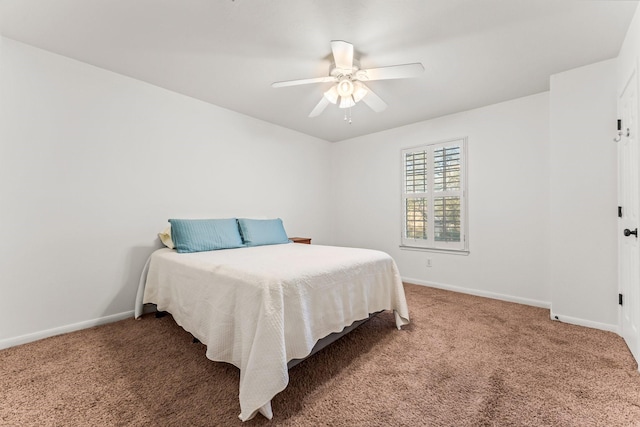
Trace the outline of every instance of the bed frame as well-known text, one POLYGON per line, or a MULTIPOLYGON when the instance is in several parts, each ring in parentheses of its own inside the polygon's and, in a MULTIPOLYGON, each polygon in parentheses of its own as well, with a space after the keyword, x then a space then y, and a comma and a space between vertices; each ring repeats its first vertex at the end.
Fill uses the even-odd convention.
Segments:
POLYGON ((377 315, 381 311, 370 314, 368 318, 356 321, 349 326, 345 327, 341 332, 332 333, 323 338, 318 341, 312 349, 309 355, 303 358, 299 359, 293 359, 287 363, 288 370, 290 369, 313 355, 355 329, 368 321, 373 317, 377 315))

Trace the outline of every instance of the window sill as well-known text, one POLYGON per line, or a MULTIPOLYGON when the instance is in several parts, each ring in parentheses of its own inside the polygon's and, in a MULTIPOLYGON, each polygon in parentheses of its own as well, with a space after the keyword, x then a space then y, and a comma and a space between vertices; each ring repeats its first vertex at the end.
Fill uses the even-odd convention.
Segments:
POLYGON ((420 251, 428 252, 445 253, 455 255, 459 255, 468 256, 471 252, 468 250, 447 249, 435 248, 431 248, 415 246, 400 245, 399 247, 401 250, 420 251))

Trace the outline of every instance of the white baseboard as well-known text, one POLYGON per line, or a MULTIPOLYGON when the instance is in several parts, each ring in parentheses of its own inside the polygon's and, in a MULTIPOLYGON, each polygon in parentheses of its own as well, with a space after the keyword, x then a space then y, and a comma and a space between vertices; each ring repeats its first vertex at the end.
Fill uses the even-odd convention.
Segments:
MULTIPOLYGON (((415 279, 406 277, 402 277, 403 282, 473 295, 549 309, 551 319, 556 321, 613 332, 619 335, 618 325, 601 323, 573 317, 556 314, 551 311, 551 304, 547 302, 508 295, 432 282, 415 279)), ((11 347, 66 333, 114 322, 130 318, 134 316, 134 310, 119 313, 90 320, 41 331, 16 337, 0 340, 0 350, 11 347)), ((145 307, 145 313, 154 311, 155 307, 145 307)))
POLYGON ((509 295, 479 290, 455 286, 434 282, 425 281, 406 277, 402 277, 403 282, 425 286, 446 290, 499 300, 527 305, 549 309, 551 308, 551 303, 543 301, 536 300, 509 295))
POLYGON ((125 312, 119 313, 94 319, 63 326, 15 337, 0 340, 0 350, 11 347, 66 333, 114 322, 134 317, 134 310, 125 312))
POLYGON ((550 318, 553 320, 580 326, 582 326, 606 331, 613 332, 619 335, 619 330, 618 325, 602 323, 569 316, 566 316, 550 311, 550 318))
POLYGON ((550 310, 550 318, 553 320, 580 326, 613 332, 619 334, 618 326, 616 325, 597 322, 558 314, 551 311, 551 303, 542 301, 524 298, 516 297, 508 295, 472 289, 415 279, 403 277, 403 282, 452 291, 511 302, 543 308, 550 310))

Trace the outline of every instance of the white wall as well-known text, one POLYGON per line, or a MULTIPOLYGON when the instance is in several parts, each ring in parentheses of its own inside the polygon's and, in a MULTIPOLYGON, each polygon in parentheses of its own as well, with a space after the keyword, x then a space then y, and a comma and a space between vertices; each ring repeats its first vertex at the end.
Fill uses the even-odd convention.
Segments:
POLYGON ((635 14, 627 31, 626 36, 617 59, 617 96, 621 95, 630 77, 631 72, 637 68, 638 60, 638 56, 640 52, 640 5, 635 14))
MULTIPOLYGON (((0 219, 3 225, 3 243, 0 247, 0 347, 131 315, 139 272, 148 254, 160 245, 156 235, 170 217, 281 216, 290 235, 312 236, 314 243, 378 248, 394 256, 406 281, 549 307, 564 320, 610 329, 616 324, 615 232, 615 217, 611 216, 611 200, 615 209, 615 152, 610 140, 615 104, 615 66, 612 60, 553 76, 551 93, 544 93, 333 144, 272 125, 137 81, 0 37, 0 219), (464 136, 469 138, 469 256, 400 249, 400 152, 402 148, 464 136), (571 218, 571 226, 591 231, 577 238, 566 229, 565 217, 571 218), (602 197, 592 201, 592 187, 597 185, 602 197)), ((640 30, 627 37, 618 65, 635 61, 640 30)))
POLYGON ((156 235, 171 217, 225 217, 236 216, 281 217, 289 234, 313 237, 315 243, 327 243, 330 237, 328 194, 329 143, 213 106, 160 88, 6 39, 2 39, 0 70, 0 217, 3 232, 0 248, 0 348, 74 328, 131 315, 139 274, 148 255, 160 244, 156 235))
POLYGON ((609 60, 553 76, 550 93, 544 93, 338 143, 332 147, 335 242, 340 245, 370 247, 386 251, 396 259, 402 275, 408 281, 552 308, 552 315, 564 321, 610 330, 617 330, 616 162, 615 145, 611 140, 616 118, 616 60, 609 60), (469 137, 469 232, 470 254, 466 256, 400 249, 401 208, 400 203, 401 180, 400 149, 461 136, 469 137), (431 258, 433 267, 426 267, 426 259, 431 258))
POLYGON ((414 283, 425 284, 548 307, 551 296, 548 277, 548 259, 546 253, 548 247, 549 175, 549 94, 536 95, 336 143, 332 148, 333 171, 332 176, 335 233, 334 240, 341 245, 373 248, 385 251, 394 257, 405 280, 414 283), (469 230, 469 256, 399 249, 401 228, 401 169, 400 152, 403 148, 464 136, 468 136, 469 230), (426 258, 432 259, 432 268, 426 267, 426 258))
POLYGON ((603 329, 617 330, 617 219, 616 215, 617 197, 617 168, 616 145, 613 141, 616 119, 616 60, 609 60, 554 75, 551 79, 550 105, 551 117, 550 170, 550 279, 552 293, 552 315, 565 321, 589 325, 603 329))

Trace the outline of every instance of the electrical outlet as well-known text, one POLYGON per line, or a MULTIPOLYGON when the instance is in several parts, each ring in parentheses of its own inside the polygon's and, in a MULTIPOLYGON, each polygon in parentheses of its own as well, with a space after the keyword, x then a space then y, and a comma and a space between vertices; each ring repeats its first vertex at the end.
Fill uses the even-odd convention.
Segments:
POLYGON ((431 258, 427 258, 426 261, 426 267, 432 267, 432 260, 431 258))

